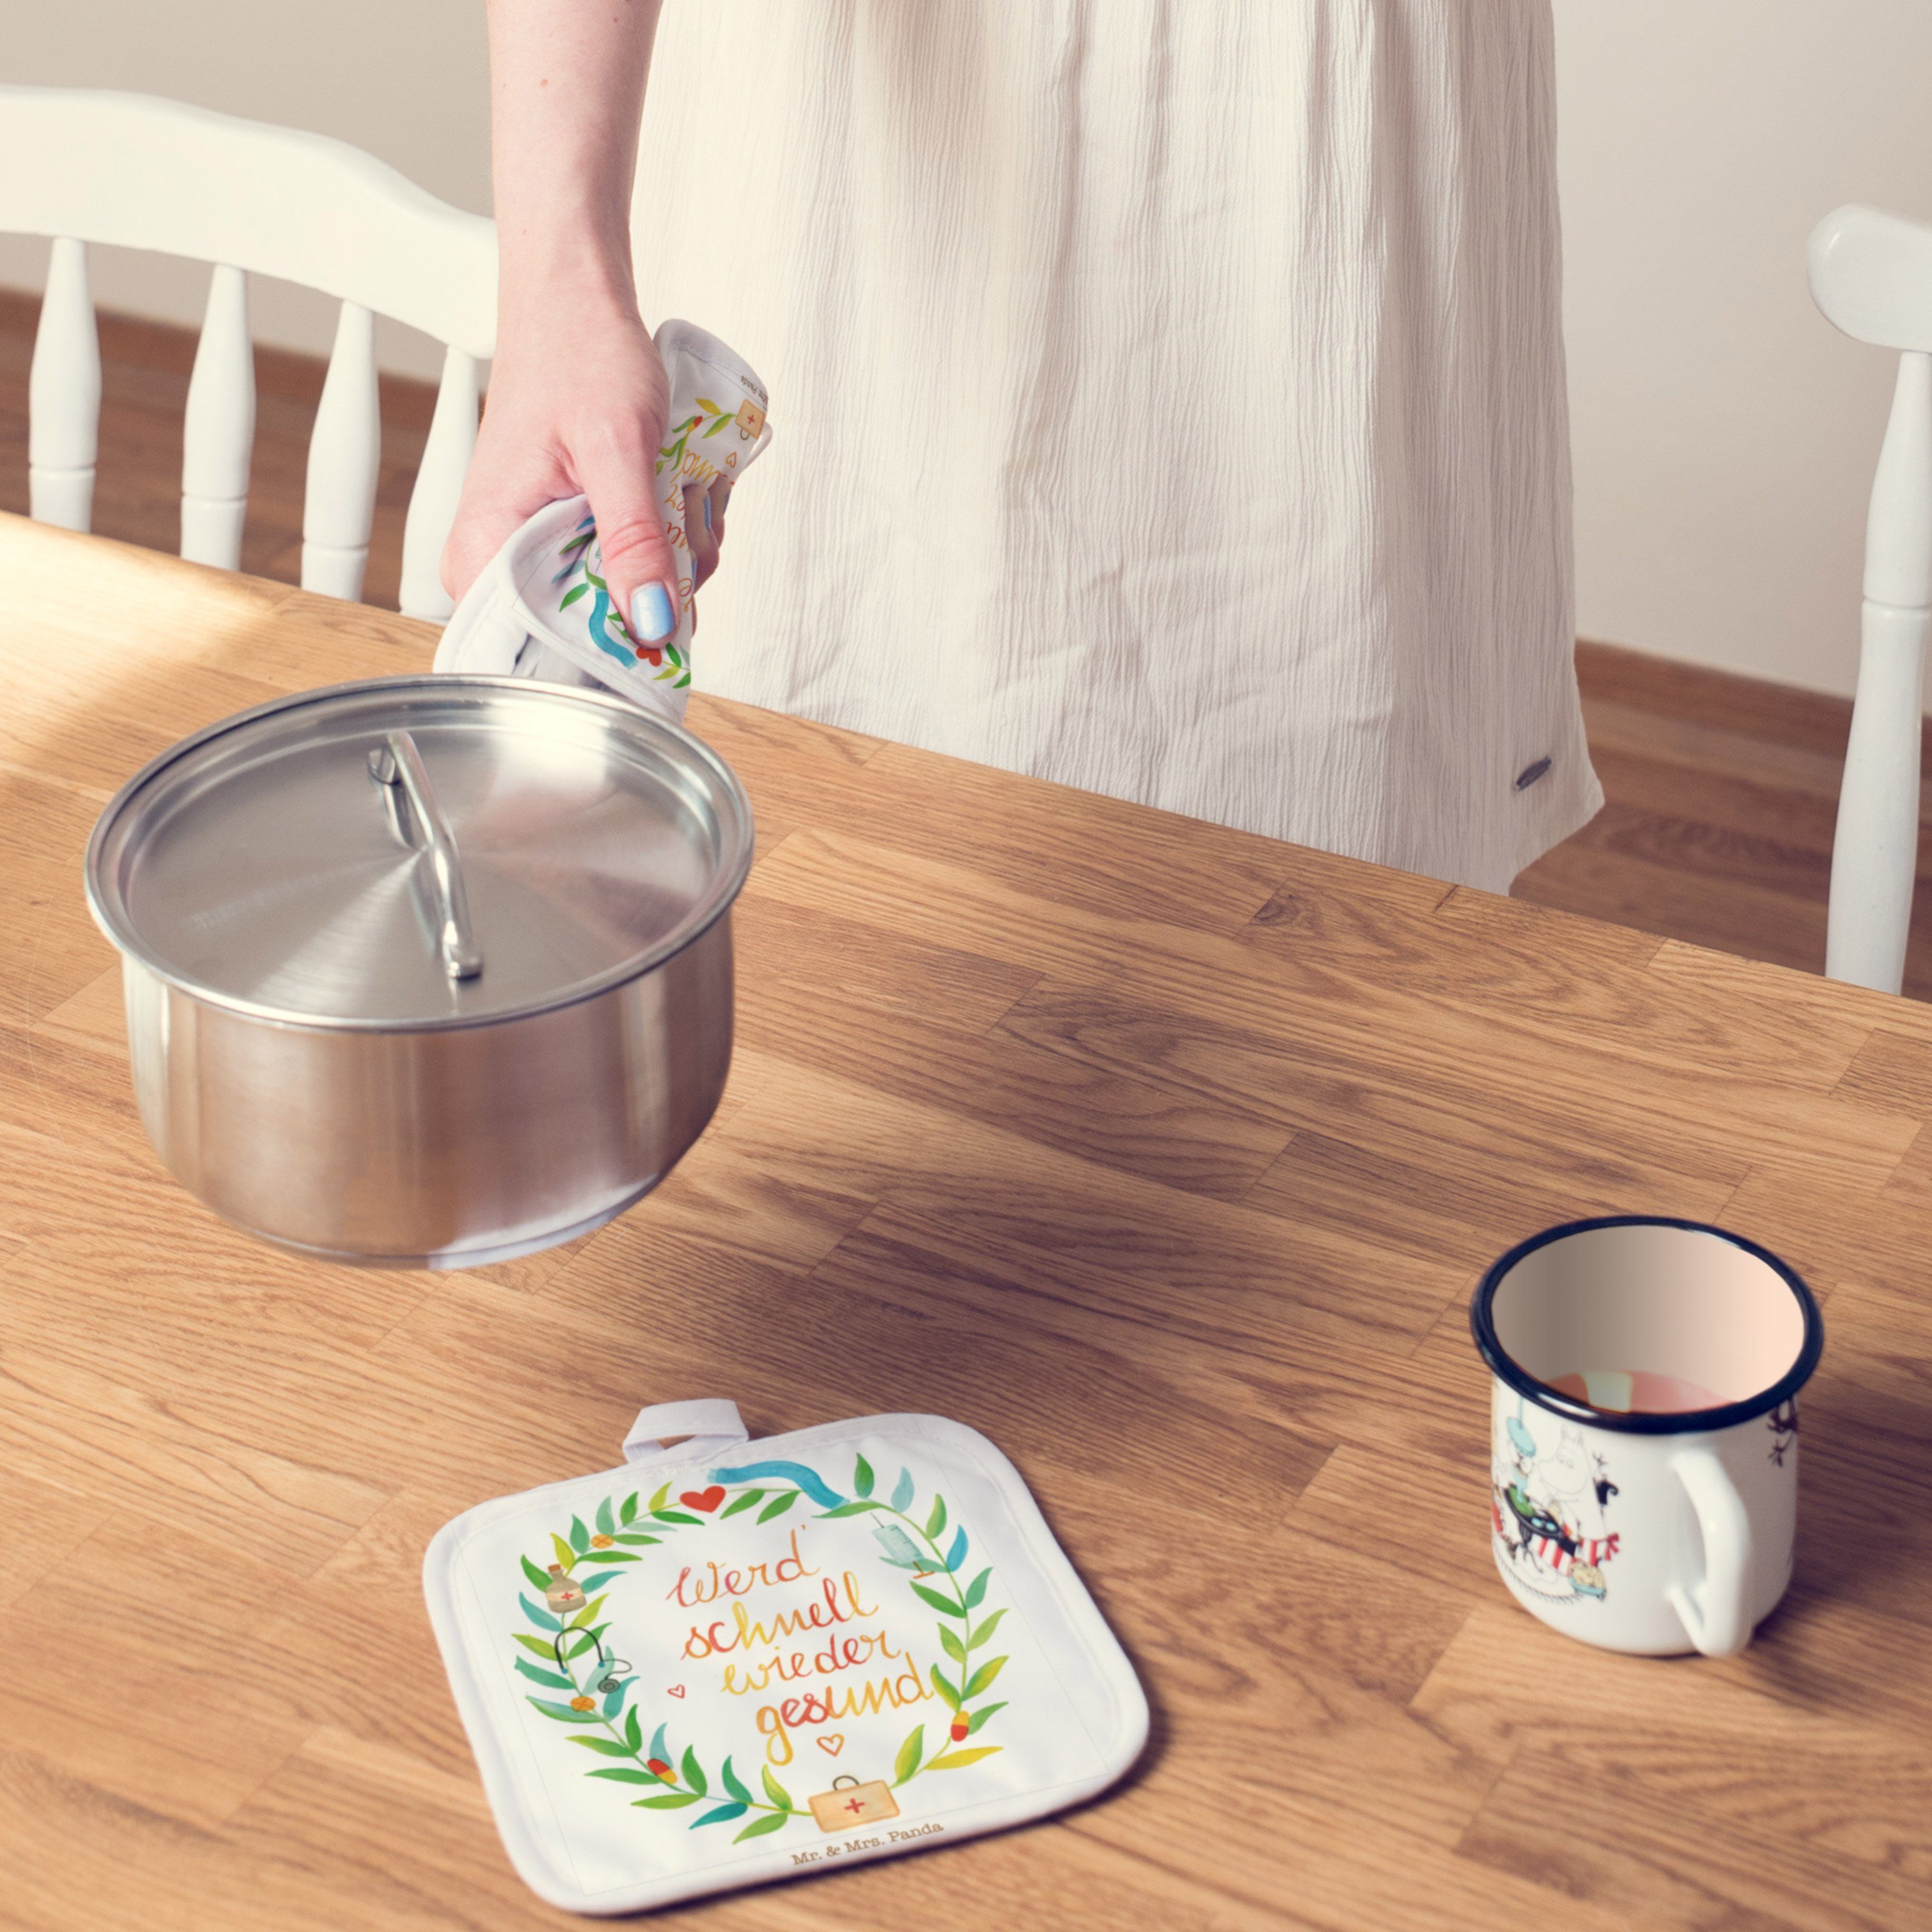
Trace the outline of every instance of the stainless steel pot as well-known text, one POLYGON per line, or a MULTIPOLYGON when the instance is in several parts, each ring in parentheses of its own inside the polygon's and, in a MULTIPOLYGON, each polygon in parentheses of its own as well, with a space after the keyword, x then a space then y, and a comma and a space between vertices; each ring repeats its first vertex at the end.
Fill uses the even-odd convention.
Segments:
POLYGON ((142 1120, 162 1159, 186 1187, 225 1218, 277 1244, 332 1260, 428 1268, 473 1267, 569 1239, 618 1214, 659 1181, 709 1122, 729 1068, 734 1011, 730 910, 753 853, 751 807, 730 767, 693 736, 614 698, 503 678, 438 676, 377 680, 298 695, 245 712, 185 741, 139 772, 103 812, 86 857, 89 907, 121 954, 134 1078, 142 1120))

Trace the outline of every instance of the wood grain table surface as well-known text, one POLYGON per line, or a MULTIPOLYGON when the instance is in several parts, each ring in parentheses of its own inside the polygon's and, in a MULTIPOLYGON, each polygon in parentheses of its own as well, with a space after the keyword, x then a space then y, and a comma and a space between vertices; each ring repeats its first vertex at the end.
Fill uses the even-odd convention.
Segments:
POLYGON ((1932 1924, 1932 1010, 700 697, 690 720, 741 772, 759 814, 759 856, 736 913, 741 1008, 732 1082, 715 1124, 658 1192, 593 1238, 523 1262, 445 1276, 332 1269, 282 1255, 218 1224, 159 1168, 133 1110, 114 958, 83 906, 82 847, 102 803, 139 764, 201 724, 286 691, 425 666, 434 633, 403 618, 2 518, 0 559, 0 1923, 39 1928, 512 1928, 565 1922, 522 1888, 500 1849, 432 1643, 418 1572, 430 1534, 478 1500, 605 1466, 645 1401, 728 1394, 759 1435, 874 1411, 938 1411, 981 1429, 1012 1455, 1143 1676, 1154 1715, 1144 1761, 1115 1792, 1055 1822, 665 1914, 669 1923, 776 1928, 946 1927, 1904 1928, 1932 1924), (1625 1209, 1718 1220, 1780 1250, 1824 1303, 1826 1359, 1805 1401, 1798 1578, 1786 1604, 1737 1660, 1633 1660, 1568 1641, 1515 1607, 1488 1552, 1486 1381, 1466 1333, 1467 1295, 1489 1258, 1551 1221, 1625 1209))

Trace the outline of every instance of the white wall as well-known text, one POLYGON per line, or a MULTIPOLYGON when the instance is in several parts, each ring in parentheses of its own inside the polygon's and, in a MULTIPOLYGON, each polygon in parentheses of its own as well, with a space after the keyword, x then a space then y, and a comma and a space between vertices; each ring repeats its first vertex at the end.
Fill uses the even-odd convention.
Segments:
MULTIPOLYGON (((1932 218, 1932 4, 1913 0, 1556 0, 1570 372, 1574 411, 1580 629, 1587 635, 1830 690, 1851 688, 1863 509, 1890 387, 1890 358, 1839 338, 1813 310, 1804 284, 1803 240, 1816 218, 1843 201, 1862 199, 1932 218)), ((11 10, 0 75, 12 81, 128 86, 338 135, 365 147, 459 206, 488 208, 487 86, 482 0, 62 0, 11 10)), ((138 256, 100 262, 96 289, 103 302, 187 322, 199 319, 204 272, 138 256)), ((255 313, 263 340, 326 349, 328 305, 292 290, 259 288, 255 313)), ((0 238, 0 283, 38 286, 44 248, 0 238)), ((433 374, 428 346, 392 328, 381 344, 386 365, 433 374)))
MULTIPOLYGON (((216 110, 334 135, 379 156, 442 199, 473 212, 489 212, 488 107, 482 0, 46 0, 8 8, 0 79, 14 83, 112 87, 162 94, 216 110)), ((165 257, 95 250, 91 261, 95 298, 100 304, 198 326, 206 295, 207 269, 165 257)), ((256 278, 251 284, 252 320, 260 340, 326 353, 334 328, 334 305, 310 292, 256 278)), ((378 355, 385 367, 434 379, 440 368, 441 350, 399 326, 379 322, 378 355)), ((0 236, 0 285, 38 288, 44 279, 46 244, 0 236)))
POLYGON ((1908 0, 1556 0, 1581 632, 1644 650, 1842 693, 1852 686, 1864 513, 1896 361, 1836 334, 1811 306, 1804 279, 1804 240, 1818 218, 1844 202, 1862 200, 1932 220, 1932 4, 1908 0))

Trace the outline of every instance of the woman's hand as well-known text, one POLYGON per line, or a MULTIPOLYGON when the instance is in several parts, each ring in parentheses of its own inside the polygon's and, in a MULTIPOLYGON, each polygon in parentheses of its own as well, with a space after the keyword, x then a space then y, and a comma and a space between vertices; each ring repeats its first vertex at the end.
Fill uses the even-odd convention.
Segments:
MULTIPOLYGON (((446 587, 459 597, 516 528, 547 503, 582 492, 590 497, 611 596, 640 640, 660 643, 675 631, 680 610, 679 575, 656 492, 656 464, 664 431, 669 401, 664 366, 634 304, 617 292, 551 286, 517 320, 500 345, 477 446, 442 562, 446 587)), ((692 535, 694 562, 703 519, 692 535)))
MULTIPOLYGON (((660 0, 628 0, 615 8, 586 7, 580 0, 490 0, 494 184, 501 265, 498 344, 479 438, 441 564, 445 587, 460 598, 512 532, 548 502, 582 492, 590 498, 610 595, 640 642, 662 643, 676 629, 683 593, 656 490, 656 465, 664 437, 669 394, 662 362, 638 313, 628 218, 640 115, 660 0)), ((715 568, 726 490, 686 491, 684 517, 696 589, 715 568)))

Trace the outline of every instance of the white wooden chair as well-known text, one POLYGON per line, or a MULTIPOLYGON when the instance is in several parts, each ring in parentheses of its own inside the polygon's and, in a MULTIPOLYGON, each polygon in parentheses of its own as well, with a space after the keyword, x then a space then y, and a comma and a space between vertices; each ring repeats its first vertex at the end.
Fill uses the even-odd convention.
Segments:
POLYGON ((1811 292, 1825 316, 1854 338, 1902 352, 1898 380, 1870 503, 1864 564, 1860 664, 1834 842, 1826 970, 1833 978, 1895 993, 1901 988, 1916 870, 1924 655, 1932 627, 1932 226, 1856 205, 1829 214, 1812 233, 1808 249, 1811 292))
POLYGON ((353 599, 362 592, 380 457, 373 314, 381 313, 422 330, 447 346, 438 398, 406 522, 400 604, 405 613, 440 620, 451 610, 437 566, 476 439, 478 364, 495 346, 496 248, 494 223, 443 204, 375 159, 340 142, 128 93, 0 86, 0 230, 51 237, 52 255, 29 380, 31 507, 35 518, 82 531, 89 527, 96 461, 101 370, 86 260, 90 243, 160 251, 212 264, 209 298, 190 386, 184 424, 181 554, 230 569, 238 567, 256 408, 246 277, 271 274, 340 298, 342 308, 310 444, 307 472, 301 581, 304 588, 353 599))

